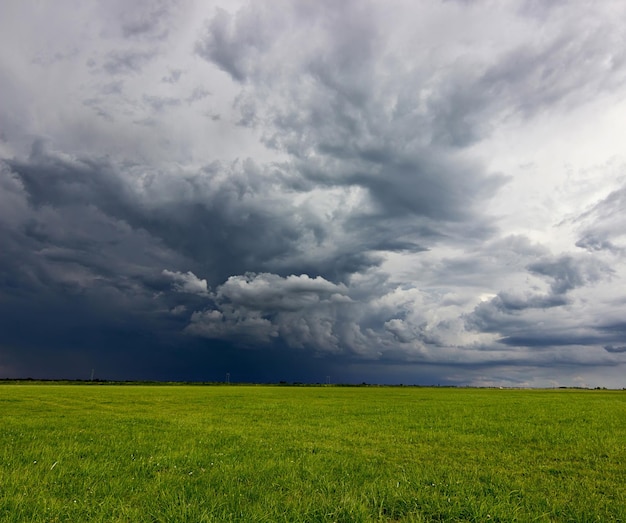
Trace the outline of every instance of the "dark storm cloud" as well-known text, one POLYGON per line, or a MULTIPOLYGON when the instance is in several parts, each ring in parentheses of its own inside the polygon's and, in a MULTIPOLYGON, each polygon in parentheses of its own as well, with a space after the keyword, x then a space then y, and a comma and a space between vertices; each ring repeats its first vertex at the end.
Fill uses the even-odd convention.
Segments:
MULTIPOLYGON (((450 73, 449 84, 460 100, 454 103, 477 116, 473 125, 460 113, 461 107, 444 107, 434 98, 426 104, 419 101, 419 88, 424 79, 414 73, 381 84, 380 69, 386 68, 383 51, 375 46, 379 36, 375 21, 376 13, 367 4, 357 7, 346 4, 339 8, 321 4, 313 8, 288 8, 281 12, 257 6, 243 9, 234 16, 221 11, 208 23, 206 36, 197 46, 197 52, 229 73, 244 86, 238 102, 243 123, 261 128, 268 144, 292 155, 294 171, 316 185, 332 187, 363 187, 375 205, 372 214, 380 223, 388 219, 391 224, 386 234, 393 234, 394 227, 404 228, 410 223, 414 230, 432 230, 431 237, 438 235, 486 236, 491 231, 487 223, 480 224, 480 217, 474 208, 476 203, 493 194, 506 179, 485 173, 482 166, 445 149, 460 146, 436 128, 460 129, 459 120, 472 127, 471 133, 481 136, 479 111, 472 99, 461 99, 468 88, 462 75, 450 73), (317 44, 304 49, 302 55, 287 63, 281 60, 281 51, 292 39, 308 38, 317 44), (472 230, 462 225, 471 222, 472 230)), ((441 100, 451 104, 450 96, 441 94, 441 100)))
MULTIPOLYGON (((360 375, 406 380, 411 374, 444 383, 464 383, 461 372, 487 370, 516 382, 524 366, 549 368, 551 363, 618 362, 622 354, 624 325, 599 297, 621 273, 624 189, 605 195, 565 225, 576 227, 579 250, 553 253, 548 237, 509 213, 506 198, 530 199, 529 193, 500 192, 518 171, 491 172, 511 154, 491 149, 490 140, 515 141, 517 124, 532 133, 535 119, 552 118, 621 86, 624 76, 623 30, 605 12, 523 2, 492 9, 473 2, 403 4, 393 8, 377 2, 248 3, 236 12, 206 11, 200 4, 114 0, 88 9, 95 32, 82 51, 75 38, 48 53, 65 57, 30 73, 7 54, 0 55, 11 68, 0 79, 8 104, 0 111, 8 123, 0 167, 0 334, 0 368, 22 375, 32 369, 44 373, 86 375, 94 365, 117 376, 217 378, 227 372, 257 381, 285 379, 322 380, 328 372, 359 381, 360 375), (63 90, 55 91, 59 77, 67 77, 80 106, 63 90), (51 89, 39 90, 29 76, 49 80, 51 89)), ((564 200, 567 213, 577 206, 564 200)))
MULTIPOLYGON (((214 194, 208 202, 200 203, 193 190, 202 191, 203 187, 195 184, 201 180, 188 180, 179 183, 174 179, 161 181, 156 174, 152 180, 149 176, 143 186, 144 193, 137 192, 128 179, 123 178, 117 167, 104 159, 84 158, 79 159, 47 152, 41 142, 36 142, 29 159, 7 163, 23 185, 29 203, 37 209, 61 209, 65 212, 88 215, 93 209, 135 231, 146 231, 149 235, 169 248, 195 259, 202 259, 205 254, 213 250, 220 251, 220 243, 224 246, 223 252, 224 266, 215 270, 221 277, 227 274, 226 261, 234 253, 233 249, 247 249, 246 245, 255 235, 263 242, 264 216, 241 218, 235 213, 228 215, 231 190, 236 202, 237 186, 224 186, 219 194, 214 194), (151 195, 162 197, 168 189, 179 194, 179 198, 170 202, 164 201, 160 206, 150 202, 151 195), (239 248, 236 240, 230 249, 229 233, 234 233, 238 228, 250 238, 240 238, 239 248), (248 230, 247 225, 256 222, 256 231, 248 230)), ((45 225, 51 235, 64 236, 60 229, 55 229, 53 222, 45 225)), ((72 242, 77 232, 73 227, 67 235, 72 242)), ((272 252, 271 242, 266 242, 265 251, 272 252)), ((253 190, 240 183, 239 191, 253 190)), ((264 249, 258 248, 259 259, 263 259, 262 253, 264 249)), ((82 224, 90 223, 83 218, 76 221, 82 224)), ((91 236, 95 238, 102 238, 102 233, 91 236)), ((250 257, 255 245, 250 245, 250 257)), ((209 265, 207 272, 214 274, 209 265)), ((117 241, 113 232, 112 241, 117 241)), ((36 231, 28 232, 32 236, 36 231)))
MULTIPOLYGON (((180 255, 164 247, 159 240, 142 229, 135 229, 120 217, 125 215, 129 200, 119 196, 121 185, 111 176, 102 173, 103 164, 74 161, 45 154, 41 145, 36 145, 27 167, 24 163, 4 164, 2 169, 3 205, 3 243, 9 256, 2 258, 5 297, 18 300, 31 299, 53 301, 54 296, 83 296, 88 302, 91 298, 103 311, 108 306, 127 310, 140 309, 154 310, 165 305, 151 298, 159 290, 160 266, 178 266, 182 260, 180 255)), ((161 286, 164 290, 168 286, 163 282, 161 286)))
MULTIPOLYGON (((584 345, 600 345, 604 339, 600 336, 568 335, 566 332, 561 335, 555 334, 549 331, 541 331, 543 332, 532 333, 521 335, 513 335, 504 337, 498 340, 500 342, 506 345, 514 347, 523 347, 546 348, 563 346, 584 345)), ((528 333, 528 328, 524 330, 528 333)))
POLYGON ((107 233, 100 228, 89 231, 90 216, 103 217, 146 237, 187 258, 192 269, 208 278, 214 284, 224 281, 231 274, 268 270, 280 274, 304 273, 342 279, 348 274, 378 264, 378 259, 369 252, 389 248, 421 250, 412 242, 389 239, 387 227, 360 232, 344 244, 334 241, 332 228, 341 227, 341 222, 322 219, 305 206, 294 206, 289 196, 277 196, 262 182, 277 183, 271 174, 262 171, 252 162, 238 163, 230 167, 214 164, 191 176, 176 177, 138 171, 133 166, 115 165, 103 158, 76 158, 47 151, 42 142, 36 142, 28 159, 7 161, 13 175, 22 183, 27 201, 36 209, 62 209, 65 216, 70 214, 87 229, 81 236, 80 229, 62 233, 63 222, 56 229, 54 219, 45 225, 28 227, 28 235, 49 235, 55 244, 108 238, 113 243, 118 241, 115 228, 107 233), (312 248, 320 251, 314 258, 304 250, 312 248))
POLYGON ((599 331, 606 333, 608 335, 615 336, 618 342, 626 336, 626 321, 621 320, 617 321, 604 321, 597 327, 599 331))
POLYGON ((125 215, 126 202, 119 196, 120 186, 110 179, 113 189, 97 176, 102 165, 95 162, 91 165, 67 158, 57 158, 36 146, 28 169, 22 164, 0 164, 0 231, 4 254, 0 258, 1 362, 8 377, 87 378, 94 367, 98 378, 147 379, 167 376, 169 368, 182 379, 193 374, 196 379, 217 379, 223 375, 205 367, 203 372, 192 371, 194 366, 209 360, 214 367, 228 368, 235 361, 212 353, 213 341, 210 348, 201 346, 182 333, 192 310, 205 305, 201 281, 181 272, 162 273, 161 268, 186 265, 180 255, 164 247, 161 241, 140 228, 135 229, 117 216, 125 215), (176 360, 172 353, 187 353, 189 364, 176 360), (170 292, 173 279, 176 289, 194 291, 185 295, 170 292), (50 188, 50 197, 46 197, 45 186, 50 188))
POLYGON ((30 203, 37 208, 46 205, 61 207, 80 204, 87 205, 91 203, 113 215, 123 215, 130 206, 124 183, 107 159, 97 158, 76 158, 66 155, 50 153, 43 141, 39 140, 33 144, 30 156, 24 160, 10 160, 5 162, 23 184, 30 203))

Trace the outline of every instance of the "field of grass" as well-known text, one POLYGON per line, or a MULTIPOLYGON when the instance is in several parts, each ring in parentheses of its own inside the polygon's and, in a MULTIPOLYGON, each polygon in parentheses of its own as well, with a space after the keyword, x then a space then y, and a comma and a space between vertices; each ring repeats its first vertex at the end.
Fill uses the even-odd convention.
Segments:
POLYGON ((27 385, 2 384, 0 390, 0 521, 5 522, 192 522, 215 521, 286 522, 343 521, 626 521, 626 391, 508 390, 350 387, 27 385))

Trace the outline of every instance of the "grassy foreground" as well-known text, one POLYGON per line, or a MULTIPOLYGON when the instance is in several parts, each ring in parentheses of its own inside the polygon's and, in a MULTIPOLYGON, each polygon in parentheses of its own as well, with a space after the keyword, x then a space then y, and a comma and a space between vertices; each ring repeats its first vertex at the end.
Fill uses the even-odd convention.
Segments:
POLYGON ((626 391, 555 391, 393 388, 186 386, 0 385, 0 522, 99 521, 103 522, 302 521, 626 521, 626 391))

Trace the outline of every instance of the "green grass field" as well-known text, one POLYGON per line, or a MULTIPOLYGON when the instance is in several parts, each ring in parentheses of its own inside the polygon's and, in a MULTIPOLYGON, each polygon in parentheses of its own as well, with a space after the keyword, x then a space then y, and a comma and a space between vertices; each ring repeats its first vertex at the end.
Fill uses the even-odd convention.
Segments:
POLYGON ((99 521, 103 522, 300 521, 626 521, 626 391, 437 389, 421 388, 217 386, 5 385, 0 386, 0 522, 99 521))

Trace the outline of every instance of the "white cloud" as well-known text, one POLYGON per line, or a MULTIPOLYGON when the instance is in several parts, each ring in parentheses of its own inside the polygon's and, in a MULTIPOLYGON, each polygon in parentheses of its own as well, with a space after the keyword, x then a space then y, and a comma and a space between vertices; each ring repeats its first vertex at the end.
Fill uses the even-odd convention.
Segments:
POLYGON ((343 296, 346 292, 346 287, 342 285, 336 285, 320 277, 311 278, 305 274, 297 276, 293 275, 282 278, 274 274, 262 273, 264 274, 249 274, 242 276, 232 276, 216 290, 216 298, 220 300, 226 300, 233 305, 250 309, 279 310, 299 310, 313 307, 322 302, 337 302, 336 296, 343 296))
POLYGON ((208 296, 209 292, 206 279, 200 279, 190 271, 183 273, 176 271, 163 270, 162 274, 174 282, 173 287, 177 292, 181 292, 203 296, 208 296))

